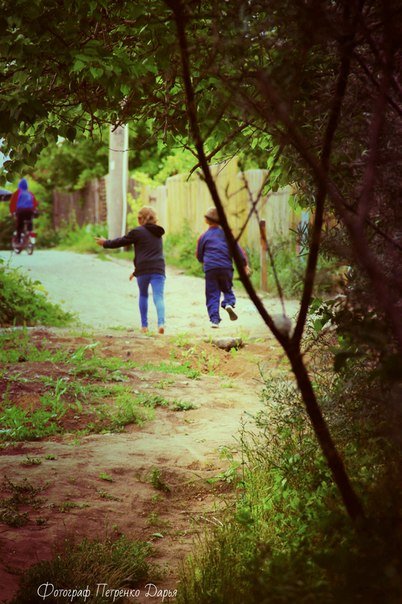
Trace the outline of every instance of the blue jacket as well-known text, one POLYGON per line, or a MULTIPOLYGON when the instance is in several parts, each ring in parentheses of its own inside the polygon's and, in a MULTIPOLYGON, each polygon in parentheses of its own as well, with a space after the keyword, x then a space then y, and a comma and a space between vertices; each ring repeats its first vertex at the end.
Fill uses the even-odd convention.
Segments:
MULTIPOLYGON (((232 256, 229 249, 224 232, 219 226, 211 226, 198 238, 196 254, 198 260, 203 263, 204 272, 214 269, 233 269, 232 256)), ((245 254, 241 247, 238 244, 238 248, 241 253, 244 260, 244 265, 247 265, 247 259, 245 254)))
POLYGON ((14 192, 10 200, 10 211, 11 213, 23 211, 30 210, 34 211, 38 205, 38 203, 35 197, 28 189, 28 183, 26 179, 22 178, 19 183, 17 191, 14 192))

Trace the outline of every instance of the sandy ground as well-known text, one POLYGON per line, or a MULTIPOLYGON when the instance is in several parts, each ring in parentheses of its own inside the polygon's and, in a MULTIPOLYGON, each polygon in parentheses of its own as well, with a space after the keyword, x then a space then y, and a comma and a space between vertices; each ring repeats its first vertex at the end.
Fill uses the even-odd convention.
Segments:
MULTIPOLYGON (((122 534, 131 538, 152 541, 156 548, 156 563, 166 568, 165 576, 157 581, 159 588, 178 588, 178 569, 184 558, 194 547, 194 536, 216 521, 219 508, 230 500, 231 486, 225 481, 207 482, 228 468, 229 461, 222 456, 222 447, 239 450, 239 430, 242 422, 252 422, 252 416, 263 407, 259 395, 262 386, 259 366, 270 372, 276 371, 281 362, 281 353, 246 296, 238 294, 239 321, 233 323, 224 315, 220 330, 210 330, 204 303, 204 283, 202 279, 185 276, 175 269, 168 269, 166 288, 166 336, 140 335, 136 285, 128 281, 131 265, 122 260, 102 261, 95 256, 53 251, 35 251, 33 256, 0 253, 0 257, 14 266, 21 266, 32 278, 43 283, 51 300, 78 314, 81 322, 93 330, 85 336, 74 335, 64 330, 32 329, 32 338, 39 342, 45 339, 51 347, 72 350, 86 341, 97 340, 102 354, 123 356, 144 361, 168 360, 174 354, 185 352, 197 367, 213 365, 213 372, 205 370, 199 380, 151 372, 127 372, 127 378, 132 389, 161 394, 168 399, 191 403, 195 408, 182 413, 159 409, 154 420, 141 427, 129 425, 121 434, 97 434, 76 438, 73 433, 36 442, 27 442, 0 450, 0 478, 3 482, 0 496, 7 496, 7 478, 17 484, 26 479, 41 489, 42 505, 23 508, 29 515, 29 522, 20 528, 0 524, 0 601, 7 602, 18 588, 19 573, 34 563, 51 557, 55 546, 69 534, 78 538, 122 534), (242 336, 247 344, 234 355, 215 347, 210 340, 210 336, 242 336), (149 477, 156 467, 171 488, 168 493, 155 492, 149 477), (41 464, 26 466, 26 459, 40 459, 41 464), (178 348, 184 333, 189 340, 189 345, 178 348), (104 473, 112 479, 105 482, 100 478, 104 473)), ((60 364, 46 369, 24 362, 25 387, 29 394, 29 377, 48 371, 55 379, 66 374, 60 364)), ((22 392, 10 389, 10 383, 4 380, 3 387, 16 405, 22 392)), ((279 312, 279 301, 266 300, 269 311, 279 312)), ((7 367, 10 376, 20 372, 21 364, 7 367)), ((150 326, 155 328, 155 313, 151 302, 150 326)), ((144 590, 142 597, 129 601, 149 602, 144 590)), ((296 303, 289 303, 288 314, 295 311, 296 303)), ((161 602, 161 598, 152 598, 152 602, 161 602)))

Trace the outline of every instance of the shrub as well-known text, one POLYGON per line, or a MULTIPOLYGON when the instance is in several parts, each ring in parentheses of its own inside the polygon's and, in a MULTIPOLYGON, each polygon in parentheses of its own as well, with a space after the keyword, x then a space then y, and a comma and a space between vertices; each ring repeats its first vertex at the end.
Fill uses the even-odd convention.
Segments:
MULTIPOLYGON (((297 253, 294 238, 275 242, 271 247, 271 251, 274 261, 275 270, 284 295, 288 297, 297 297, 302 291, 307 259, 306 255, 297 253)), ((330 294, 337 289, 342 269, 339 265, 339 261, 329 257, 321 255, 318 260, 315 284, 315 295, 321 295, 330 294)), ((261 275, 260 254, 252 250, 246 250, 248 254, 250 264, 253 272, 251 278, 254 285, 257 289, 260 287, 261 275)), ((268 258, 267 280, 268 293, 277 297, 278 292, 271 263, 268 258)))
POLYGON ((196 254, 197 237, 192 231, 190 226, 187 222, 178 234, 170 234, 165 237, 164 250, 167 264, 181 268, 187 273, 196 276, 203 276, 202 264, 197 261, 196 254))
POLYGON ((10 269, 5 265, 3 260, 0 259, 0 323, 2 326, 7 325, 33 325, 37 324, 59 326, 64 326, 70 323, 75 318, 72 314, 63 310, 59 305, 51 303, 47 298, 47 294, 39 281, 34 281, 24 274, 18 269, 10 269))
POLYGON ((400 474, 394 461, 393 446, 378 434, 378 429, 364 427, 364 444, 360 424, 365 414, 356 415, 357 400, 352 401, 354 414, 349 413, 349 399, 339 407, 338 400, 341 384, 357 399, 363 394, 359 388, 361 377, 356 378, 356 388, 349 388, 355 374, 335 375, 328 366, 318 366, 314 374, 316 389, 351 478, 364 503, 368 518, 364 526, 354 527, 346 514, 293 383, 286 380, 265 379, 262 397, 266 407, 256 418, 253 432, 243 434, 242 449, 244 464, 242 481, 233 505, 224 513, 221 524, 202 540, 198 552, 184 567, 178 604, 206 604, 210 602, 221 604, 285 604, 289 602, 334 604, 363 602, 373 604, 382 601, 392 604, 399 602, 402 596, 400 551, 402 536, 396 520, 400 517, 400 474))
POLYGON ((99 253, 102 249, 96 243, 94 239, 97 236, 107 237, 107 229, 106 225, 95 225, 89 224, 79 227, 75 221, 71 221, 62 227, 58 234, 59 243, 58 244, 59 249, 67 249, 79 253, 99 253))
POLYGON ((12 216, 8 215, 2 216, 0 214, 0 249, 11 249, 11 241, 13 233, 15 229, 15 220, 12 216))

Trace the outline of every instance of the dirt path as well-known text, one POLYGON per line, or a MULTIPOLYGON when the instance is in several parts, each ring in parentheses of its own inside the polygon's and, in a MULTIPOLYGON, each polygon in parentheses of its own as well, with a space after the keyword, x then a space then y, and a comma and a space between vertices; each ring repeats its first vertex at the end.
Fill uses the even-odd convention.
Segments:
MULTIPOLYGON (((96 255, 85 255, 64 251, 36 250, 32 257, 26 254, 16 255, 10 252, 0 251, 0 257, 12 267, 20 267, 34 279, 39 280, 48 292, 51 300, 62 303, 64 308, 78 314, 82 322, 95 328, 121 327, 139 329, 138 292, 136 284, 128 279, 132 266, 129 261, 119 260, 113 255, 113 260, 103 261, 96 255)), ((168 268, 166 283, 166 326, 168 334, 173 335, 184 332, 194 334, 200 337, 211 334, 204 301, 204 279, 184 275, 177 269, 168 268)), ((246 295, 240 291, 240 283, 235 288, 238 299, 237 306, 239 320, 231 323, 225 313, 222 313, 222 320, 219 333, 224 336, 246 335, 260 337, 265 335, 266 328, 254 307, 246 295)), ((278 299, 265 299, 268 310, 274 313, 280 313, 281 309, 278 299)), ((150 302, 150 327, 156 327, 156 317, 152 302, 150 302)), ((297 304, 291 300, 287 305, 287 311, 290 317, 297 311, 297 304)))
MULTIPOLYGON (((128 281, 129 265, 126 262, 102 262, 94 256, 81 256, 67 252, 35 252, 34 256, 12 256, 11 265, 27 268, 34 279, 42 280, 53 301, 63 301, 63 306, 80 314, 81 320, 95 330, 89 335, 79 336, 64 330, 32 329, 31 340, 71 352, 81 345, 96 340, 103 356, 119 356, 149 363, 181 357, 202 371, 199 379, 136 369, 125 375, 131 390, 163 395, 169 401, 178 400, 194 408, 180 413, 171 409, 159 408, 154 419, 143 426, 127 425, 124 432, 79 436, 72 430, 70 434, 0 449, 0 479, 3 481, 1 497, 9 496, 9 480, 14 484, 22 484, 24 480, 41 489, 39 505, 28 504, 19 508, 28 514, 29 522, 19 528, 0 524, 0 601, 7 602, 17 590, 18 574, 36 561, 51 558, 55 546, 69 534, 78 538, 124 534, 128 537, 153 542, 156 548, 155 562, 166 569, 165 577, 155 580, 159 588, 177 588, 178 567, 194 546, 194 536, 214 522, 220 506, 226 504, 231 491, 231 461, 222 456, 224 448, 236 452, 241 421, 250 421, 250 416, 261 409, 259 364, 267 371, 276 371, 281 357, 274 340, 265 331, 246 297, 239 296, 238 307, 241 318, 233 324, 226 317, 219 335, 243 336, 246 345, 235 353, 219 349, 204 337, 211 335, 203 306, 203 280, 187 277, 174 270, 168 270, 166 305, 167 305, 167 335, 162 338, 138 334, 137 292, 128 281), (151 475, 159 475, 170 490, 158 491, 151 475)), ((3 385, 11 399, 25 400, 27 395, 35 396, 32 384, 43 369, 36 363, 23 362, 25 399, 18 399, 22 392, 3 385)), ((65 376, 65 368, 59 363, 47 368, 54 379, 65 376)), ((7 366, 9 375, 21 375, 21 363, 7 366)), ((130 601, 149 602, 144 590, 142 598, 130 601)))

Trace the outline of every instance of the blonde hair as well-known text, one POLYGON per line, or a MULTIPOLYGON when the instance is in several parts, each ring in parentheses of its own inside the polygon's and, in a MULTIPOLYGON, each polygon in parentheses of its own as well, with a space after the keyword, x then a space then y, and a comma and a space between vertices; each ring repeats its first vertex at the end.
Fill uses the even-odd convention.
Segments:
POLYGON ((157 215, 155 211, 152 207, 148 206, 143 206, 143 207, 139 209, 138 214, 142 218, 143 222, 143 224, 156 224, 157 220, 157 215))

